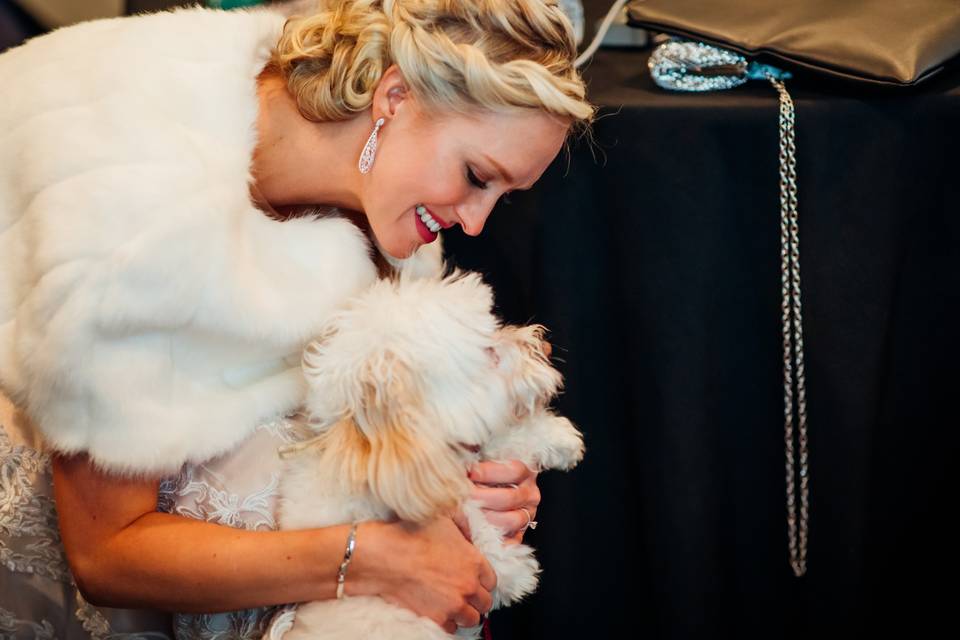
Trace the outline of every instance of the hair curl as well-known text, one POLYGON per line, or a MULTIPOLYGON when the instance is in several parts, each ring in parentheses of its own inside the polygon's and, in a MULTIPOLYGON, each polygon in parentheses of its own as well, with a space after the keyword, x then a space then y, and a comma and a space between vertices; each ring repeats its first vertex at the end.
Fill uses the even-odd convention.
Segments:
POLYGON ((597 109, 586 100, 584 83, 573 65, 576 49, 572 26, 554 0, 321 0, 315 14, 290 18, 273 53, 270 65, 282 74, 304 117, 317 121, 345 120, 368 108, 384 71, 396 63, 415 96, 428 107, 466 112, 478 107, 488 109, 535 108, 569 120, 573 125, 588 126, 597 109))

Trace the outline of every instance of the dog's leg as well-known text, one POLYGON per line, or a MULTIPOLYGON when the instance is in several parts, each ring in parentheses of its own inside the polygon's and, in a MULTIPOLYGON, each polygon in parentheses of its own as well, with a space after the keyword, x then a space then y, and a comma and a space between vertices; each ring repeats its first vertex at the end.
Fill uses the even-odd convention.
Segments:
POLYGON ((537 585, 540 568, 532 548, 523 544, 505 544, 503 540, 504 532, 486 520, 477 502, 468 499, 463 505, 463 511, 468 520, 473 543, 484 555, 496 573, 498 582, 493 594, 494 602, 494 609, 514 603, 535 590, 537 585))
POLYGON ((553 414, 547 411, 542 411, 528 417, 518 424, 504 430, 493 438, 483 447, 482 454, 484 458, 492 460, 519 459, 531 468, 568 470, 574 467, 583 457, 584 447, 582 435, 567 418, 553 414))
MULTIPOLYGON (((570 469, 582 459, 584 449, 582 436, 568 419, 543 411, 529 417, 518 424, 504 430, 485 444, 481 452, 483 458, 491 460, 520 460, 532 468, 549 469, 570 469)), ((474 544, 481 550, 490 562, 498 576, 498 585, 494 592, 494 608, 516 602, 536 589, 540 568, 531 547, 523 544, 503 544, 504 533, 488 522, 475 502, 467 501, 462 507, 470 525, 474 544)))

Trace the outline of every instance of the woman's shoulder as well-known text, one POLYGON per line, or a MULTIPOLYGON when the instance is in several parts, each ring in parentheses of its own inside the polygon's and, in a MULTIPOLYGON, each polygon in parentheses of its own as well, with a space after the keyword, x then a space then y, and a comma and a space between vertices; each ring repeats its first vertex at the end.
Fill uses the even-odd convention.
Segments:
POLYGON ((249 112, 255 108, 255 78, 268 59, 282 29, 283 17, 268 11, 231 12, 194 8, 136 16, 92 21, 53 31, 0 55, 0 85, 11 99, 0 104, 0 134, 23 127, 25 123, 42 120, 47 127, 68 123, 73 112, 95 111, 118 125, 129 120, 160 127, 165 120, 217 130, 231 111, 249 112))
POLYGON ((340 302, 376 278, 365 236, 349 222, 339 219, 273 221, 252 206, 249 193, 250 161, 256 138, 256 79, 282 27, 283 17, 263 12, 222 13, 196 9, 92 24, 50 35, 52 45, 0 55, 0 74, 20 74, 8 93, 17 99, 0 101, 0 383, 35 421, 52 447, 62 452, 87 451, 102 468, 145 473, 179 467, 186 459, 202 460, 232 447, 261 419, 295 408, 303 392, 297 364, 300 347, 340 302))
POLYGON ((237 191, 245 188, 255 137, 257 107, 256 78, 266 63, 282 27, 282 17, 266 11, 228 12, 197 8, 139 16, 94 21, 61 29, 0 55, 0 84, 9 98, 0 102, 0 228, 26 213, 24 204, 38 199, 68 202, 101 192, 108 184, 118 198, 126 192, 136 201, 120 205, 124 210, 148 201, 154 192, 168 199, 182 191, 196 193, 195 181, 208 175, 208 183, 221 185, 228 181, 237 191))

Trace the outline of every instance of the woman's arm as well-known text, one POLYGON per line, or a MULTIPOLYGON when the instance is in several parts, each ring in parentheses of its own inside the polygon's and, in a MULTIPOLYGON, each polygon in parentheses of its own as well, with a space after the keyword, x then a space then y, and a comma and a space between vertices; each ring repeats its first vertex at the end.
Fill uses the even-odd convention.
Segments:
MULTIPOLYGON (((297 531, 245 531, 156 511, 158 481, 124 479, 99 473, 83 455, 54 458, 54 490, 64 547, 78 586, 90 602, 103 606, 157 609, 184 612, 214 612, 335 597, 336 575, 343 557, 348 525, 297 531)), ((347 572, 346 592, 351 595, 376 594, 428 617, 450 630, 453 623, 472 627, 489 608, 495 580, 491 567, 448 517, 417 527, 395 523, 364 523, 358 528, 356 553, 347 572)))

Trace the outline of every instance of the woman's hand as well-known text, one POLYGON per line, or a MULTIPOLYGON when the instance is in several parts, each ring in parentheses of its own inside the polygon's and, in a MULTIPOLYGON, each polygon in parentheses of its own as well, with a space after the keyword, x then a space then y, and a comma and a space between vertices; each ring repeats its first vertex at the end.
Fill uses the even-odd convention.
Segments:
POLYGON ((431 619, 451 634, 459 627, 473 627, 480 624, 481 618, 492 606, 492 591, 496 585, 496 576, 491 566, 475 546, 469 542, 451 518, 441 517, 422 525, 400 522, 391 523, 369 522, 361 523, 357 533, 357 549, 345 583, 349 595, 379 595, 388 601, 431 619))
POLYGON ((507 532, 506 540, 515 543, 521 542, 524 533, 530 524, 535 521, 537 510, 541 497, 536 481, 537 473, 519 461, 514 460, 506 462, 479 462, 470 469, 469 477, 476 485, 471 497, 479 502, 489 522, 507 532))

